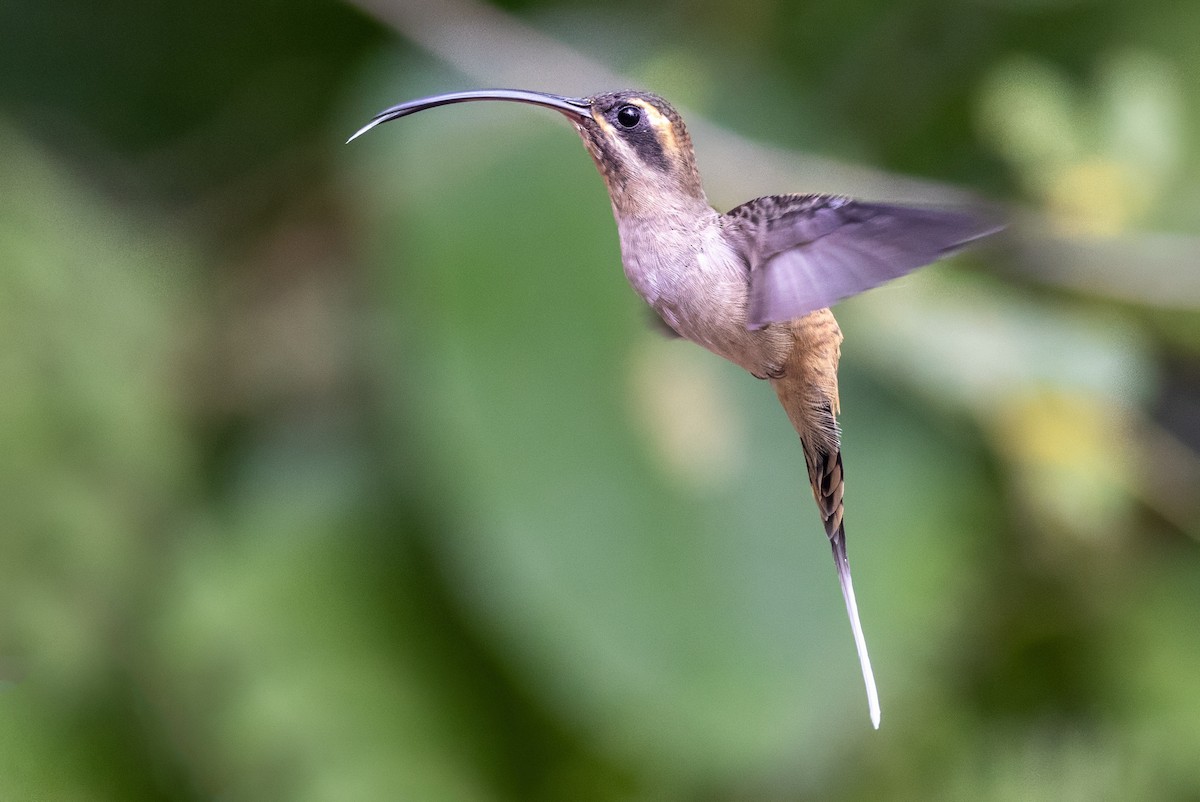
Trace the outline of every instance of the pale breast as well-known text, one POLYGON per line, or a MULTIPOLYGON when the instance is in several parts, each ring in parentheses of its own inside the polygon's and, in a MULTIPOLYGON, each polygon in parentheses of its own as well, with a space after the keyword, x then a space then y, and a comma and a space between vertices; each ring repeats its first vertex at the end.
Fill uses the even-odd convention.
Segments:
POLYGON ((755 375, 764 376, 782 363, 793 339, 785 327, 773 326, 750 332, 745 325, 748 296, 748 266, 715 226, 707 225, 691 229, 650 227, 628 224, 621 226, 622 255, 626 274, 632 286, 678 334, 737 364, 755 375))

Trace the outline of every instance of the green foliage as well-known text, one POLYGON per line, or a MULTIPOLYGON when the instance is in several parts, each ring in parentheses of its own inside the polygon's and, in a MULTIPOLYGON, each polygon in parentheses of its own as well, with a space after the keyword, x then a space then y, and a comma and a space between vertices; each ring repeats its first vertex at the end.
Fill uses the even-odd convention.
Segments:
MULTIPOLYGON (((346 6, 263 3, 214 5, 207 17, 168 9, 107 15, 61 3, 0 12, 15 45, 0 59, 37 65, 33 79, 0 78, 0 711, 0 799, 140 799, 1192 799, 1200 795, 1200 648, 1194 624, 1200 586, 1197 327, 1191 263, 1197 198, 1196 77, 1190 6, 1142 10, 1069 3, 746 5, 594 10, 546 2, 527 19, 742 134, 1013 196, 1041 225, 1017 230, 1014 245, 925 271, 840 306, 849 546, 883 702, 883 729, 871 730, 844 608, 806 484, 798 441, 768 388, 689 344, 656 337, 623 277, 604 188, 570 128, 550 112, 513 106, 460 106, 396 123, 342 149, 343 137, 379 106, 432 91, 489 83, 447 73, 346 6), (1084 257, 1120 246, 1148 258, 1095 267, 1084 257)), ((806 186, 728 186, 712 191, 723 200, 806 186)))

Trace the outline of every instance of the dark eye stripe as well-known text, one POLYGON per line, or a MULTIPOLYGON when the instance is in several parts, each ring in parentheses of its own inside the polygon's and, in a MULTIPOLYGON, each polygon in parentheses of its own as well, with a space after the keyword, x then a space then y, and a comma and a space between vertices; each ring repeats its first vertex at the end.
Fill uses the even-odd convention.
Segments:
MULTIPOLYGON (((611 107, 605 112, 605 116, 614 123, 610 136, 614 134, 634 151, 639 162, 660 172, 668 172, 672 164, 659 137, 659 133, 653 126, 641 124, 646 121, 647 111, 636 103, 625 102, 615 108, 615 114, 611 107)), ((609 144, 600 142, 600 146, 604 152, 609 153, 615 158, 618 152, 611 151, 609 144)))
POLYGON ((641 160, 646 164, 664 172, 668 171, 669 163, 662 144, 658 137, 657 132, 652 129, 631 132, 626 138, 641 160))

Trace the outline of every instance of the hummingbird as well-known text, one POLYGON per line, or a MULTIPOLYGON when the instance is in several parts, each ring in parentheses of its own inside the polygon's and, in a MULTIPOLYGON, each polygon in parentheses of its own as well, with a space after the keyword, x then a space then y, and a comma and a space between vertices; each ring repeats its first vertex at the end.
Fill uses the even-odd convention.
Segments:
POLYGON ((347 141, 352 141, 378 125, 435 107, 473 101, 508 101, 544 107, 565 115, 579 133, 607 187, 617 227, 624 272, 631 285, 655 313, 665 332, 694 342, 771 384, 801 442, 809 482, 830 544, 862 672, 873 726, 881 724, 879 699, 852 584, 844 527, 844 474, 840 441, 837 369, 843 336, 829 306, 935 261, 1002 228, 968 211, 870 202, 829 194, 789 194, 758 197, 721 214, 710 205, 703 189, 690 136, 682 118, 666 100, 649 92, 626 90, 578 98, 524 90, 494 89, 441 94, 396 105, 381 111, 347 141))

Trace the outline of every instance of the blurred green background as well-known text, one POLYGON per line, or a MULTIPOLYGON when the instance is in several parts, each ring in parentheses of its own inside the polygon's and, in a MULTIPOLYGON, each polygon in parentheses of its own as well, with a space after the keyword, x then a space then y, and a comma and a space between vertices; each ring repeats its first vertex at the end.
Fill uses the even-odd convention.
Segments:
POLYGON ((58 1, 0 4, 0 798, 7 800, 397 800, 1200 799, 1200 59, 1200 5, 1042 0, 664 3, 521 0, 512 4, 218 0, 202 5, 58 1), (850 553, 883 703, 883 729, 871 730, 849 628, 795 437, 768 387, 691 345, 659 339, 623 277, 605 189, 571 128, 551 112, 506 103, 457 106, 394 123, 346 147, 343 140, 381 107, 430 92, 501 85, 585 95, 620 82, 658 91, 685 107, 711 198, 721 209, 772 191, 841 191, 878 198, 954 201, 970 193, 1013 205, 1015 225, 1001 242, 842 304, 842 392, 850 553))

